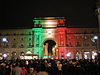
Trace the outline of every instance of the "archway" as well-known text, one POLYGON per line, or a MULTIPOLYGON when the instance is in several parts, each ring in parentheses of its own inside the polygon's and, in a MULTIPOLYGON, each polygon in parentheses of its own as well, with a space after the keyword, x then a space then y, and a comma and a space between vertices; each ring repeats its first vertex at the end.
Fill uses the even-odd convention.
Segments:
POLYGON ((57 56, 56 47, 56 42, 52 40, 46 40, 44 43, 43 54, 44 58, 55 58, 53 57, 57 56))

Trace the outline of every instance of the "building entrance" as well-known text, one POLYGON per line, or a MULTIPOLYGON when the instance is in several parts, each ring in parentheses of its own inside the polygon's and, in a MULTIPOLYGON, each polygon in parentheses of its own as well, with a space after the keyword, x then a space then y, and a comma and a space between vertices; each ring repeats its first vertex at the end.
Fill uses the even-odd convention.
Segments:
POLYGON ((47 40, 44 42, 43 49, 43 57, 46 58, 56 58, 57 57, 57 53, 56 42, 52 40, 47 40))
POLYGON ((66 58, 66 34, 65 36, 66 32, 66 28, 64 27, 65 23, 64 25, 65 18, 63 17, 48 17, 46 18, 35 18, 33 19, 34 25, 33 31, 34 43, 33 41, 34 45, 34 49, 33 47, 34 51, 34 55, 35 54, 39 55, 39 59, 46 57, 47 59, 47 57, 50 58, 48 57, 52 58, 53 56, 53 58, 57 57, 59 59, 66 58), (50 40, 47 40, 48 39, 50 40))

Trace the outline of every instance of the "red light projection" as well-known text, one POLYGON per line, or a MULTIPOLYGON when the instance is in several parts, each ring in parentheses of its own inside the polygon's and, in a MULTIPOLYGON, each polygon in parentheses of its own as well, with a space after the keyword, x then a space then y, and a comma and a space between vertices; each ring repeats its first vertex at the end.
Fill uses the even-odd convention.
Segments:
POLYGON ((58 57, 59 59, 66 58, 66 35, 65 34, 66 28, 57 28, 56 31, 56 38, 58 46, 58 57))
POLYGON ((63 17, 59 17, 57 18, 58 20, 58 25, 56 26, 60 27, 64 26, 65 20, 65 18, 63 17))

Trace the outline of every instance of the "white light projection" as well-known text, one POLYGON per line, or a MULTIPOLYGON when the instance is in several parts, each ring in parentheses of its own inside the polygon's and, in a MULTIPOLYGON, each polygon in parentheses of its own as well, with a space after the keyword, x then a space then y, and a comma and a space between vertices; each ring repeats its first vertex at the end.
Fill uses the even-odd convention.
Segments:
POLYGON ((55 29, 45 29, 45 35, 44 33, 45 37, 46 38, 54 38, 55 36, 55 29))
POLYGON ((44 27, 57 27, 57 20, 45 20, 44 25, 44 27))

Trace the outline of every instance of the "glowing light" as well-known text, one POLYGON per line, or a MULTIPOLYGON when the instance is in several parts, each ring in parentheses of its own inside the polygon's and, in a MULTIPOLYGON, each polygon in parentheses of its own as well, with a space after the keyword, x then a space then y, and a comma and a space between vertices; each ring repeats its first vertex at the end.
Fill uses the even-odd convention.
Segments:
POLYGON ((93 36, 95 37, 91 38, 92 42, 96 42, 96 41, 98 38, 98 36, 93 36))
POLYGON ((57 22, 45 22, 45 24, 49 24, 49 25, 53 24, 57 24, 57 22))
POLYGON ((4 58, 0 57, 0 61, 1 60, 4 58))
POLYGON ((50 58, 52 56, 43 56, 43 59, 50 58))
POLYGON ((49 29, 48 34, 51 34, 53 32, 50 30, 49 29))
POLYGON ((8 38, 2 38, 3 43, 4 42, 8 42, 7 39, 8 38))
POLYGON ((98 39, 98 36, 94 36, 93 39, 96 40, 98 39))
POLYGON ((98 55, 96 54, 98 53, 94 53, 94 56, 98 55))
POLYGON ((88 55, 91 53, 89 52, 84 52, 84 58, 86 59, 90 59, 90 57, 88 55))
POLYGON ((70 57, 71 53, 69 53, 71 52, 67 53, 67 57, 70 57))
POLYGON ((87 55, 85 53, 84 58, 87 59, 87 55))
POLYGON ((85 54, 89 54, 91 52, 84 52, 85 54))
POLYGON ((94 56, 97 56, 97 53, 96 52, 92 52, 94 56))
POLYGON ((24 56, 20 56, 20 59, 25 59, 24 56))
POLYGON ((55 29, 45 29, 44 32, 45 30, 44 37, 45 38, 54 38, 55 36, 55 29))
POLYGON ((93 51, 92 54, 92 59, 96 59, 95 58, 97 55, 97 53, 93 51))
POLYGON ((51 49, 54 51, 55 49, 56 48, 51 49))
POLYGON ((3 58, 4 56, 6 59, 7 55, 8 54, 3 54, 3 58))
POLYGON ((95 42, 94 38, 91 38, 92 42, 95 42))
POLYGON ((39 58, 42 58, 42 49, 43 51, 42 43, 44 38, 43 33, 43 29, 41 28, 35 28, 33 29, 34 33, 34 54, 35 54, 39 55, 39 58))
POLYGON ((24 56, 26 60, 27 59, 33 59, 32 56, 24 56))
POLYGON ((32 54, 31 51, 27 51, 26 54, 32 54))

